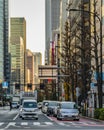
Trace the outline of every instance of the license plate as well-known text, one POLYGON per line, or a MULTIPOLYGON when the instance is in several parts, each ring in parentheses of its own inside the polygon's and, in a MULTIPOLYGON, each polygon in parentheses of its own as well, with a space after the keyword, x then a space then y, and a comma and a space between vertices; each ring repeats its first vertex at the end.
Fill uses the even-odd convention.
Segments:
POLYGON ((31 117, 33 116, 29 116, 27 117, 31 117))

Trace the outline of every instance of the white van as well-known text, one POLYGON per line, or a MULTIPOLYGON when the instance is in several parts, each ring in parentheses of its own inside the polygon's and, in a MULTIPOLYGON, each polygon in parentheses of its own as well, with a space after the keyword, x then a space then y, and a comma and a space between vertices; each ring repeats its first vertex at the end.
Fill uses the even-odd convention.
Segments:
POLYGON ((34 118, 37 120, 38 120, 38 110, 37 101, 32 99, 28 99, 30 100, 27 99, 25 101, 24 99, 21 107, 20 113, 20 117, 21 115, 22 119, 29 118, 31 119, 34 118))

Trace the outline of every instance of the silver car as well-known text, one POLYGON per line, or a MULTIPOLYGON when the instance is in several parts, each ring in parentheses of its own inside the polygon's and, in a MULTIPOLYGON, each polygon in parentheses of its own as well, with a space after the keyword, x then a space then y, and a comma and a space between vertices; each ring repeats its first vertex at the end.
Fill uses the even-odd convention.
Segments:
POLYGON ((80 118, 79 117, 79 112, 77 108, 77 106, 75 102, 70 102, 64 101, 66 102, 60 102, 58 107, 57 108, 57 119, 60 120, 77 120, 77 122, 80 118))
POLYGON ((30 118, 36 118, 34 119, 38 120, 38 109, 37 102, 34 100, 24 100, 22 106, 21 106, 19 114, 21 115, 19 116, 23 118, 21 119, 30 118))

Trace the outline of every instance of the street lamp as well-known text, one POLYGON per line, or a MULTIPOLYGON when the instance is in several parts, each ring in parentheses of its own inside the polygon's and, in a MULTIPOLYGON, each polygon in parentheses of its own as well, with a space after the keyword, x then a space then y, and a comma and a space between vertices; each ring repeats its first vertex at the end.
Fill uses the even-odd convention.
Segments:
POLYGON ((70 9, 67 11, 80 11, 81 12, 82 11, 88 13, 92 15, 94 15, 94 17, 95 17, 99 20, 100 26, 100 70, 99 71, 101 75, 99 77, 99 72, 98 75, 98 92, 99 104, 99 108, 102 108, 102 21, 100 17, 98 16, 96 12, 91 12, 86 10, 78 9, 70 9))

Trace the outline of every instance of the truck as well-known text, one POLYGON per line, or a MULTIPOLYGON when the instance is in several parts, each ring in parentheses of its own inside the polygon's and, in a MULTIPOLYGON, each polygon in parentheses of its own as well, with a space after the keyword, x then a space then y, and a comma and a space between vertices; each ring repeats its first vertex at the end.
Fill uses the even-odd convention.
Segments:
POLYGON ((18 102, 19 104, 20 100, 20 96, 18 96, 14 95, 12 98, 12 102, 18 102))
POLYGON ((37 102, 37 92, 36 91, 34 92, 24 92, 24 91, 20 93, 20 104, 22 105, 23 100, 30 99, 36 100, 37 102))

